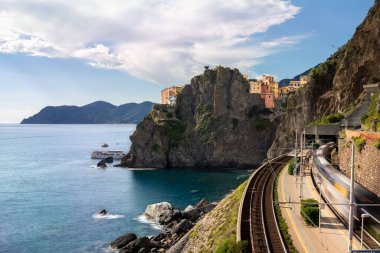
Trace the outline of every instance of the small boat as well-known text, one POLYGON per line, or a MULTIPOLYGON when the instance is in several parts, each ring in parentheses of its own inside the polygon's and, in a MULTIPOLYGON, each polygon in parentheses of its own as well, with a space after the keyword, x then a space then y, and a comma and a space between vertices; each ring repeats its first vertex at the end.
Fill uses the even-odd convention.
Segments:
POLYGON ((105 148, 110 146, 106 143, 104 143, 100 146, 103 147, 105 148))
POLYGON ((119 150, 96 150, 92 152, 91 157, 93 159, 105 159, 111 157, 114 159, 121 159, 126 155, 123 151, 119 150))

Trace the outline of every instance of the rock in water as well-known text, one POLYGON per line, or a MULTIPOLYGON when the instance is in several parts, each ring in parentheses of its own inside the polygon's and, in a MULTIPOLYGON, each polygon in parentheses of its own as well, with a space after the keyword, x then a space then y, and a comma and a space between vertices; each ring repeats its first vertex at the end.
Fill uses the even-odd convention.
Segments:
POLYGON ((154 204, 148 205, 144 213, 145 216, 149 219, 159 223, 162 224, 167 220, 170 220, 174 213, 174 210, 171 204, 167 202, 161 202, 154 204))
POLYGON ((265 105, 259 94, 251 94, 248 80, 242 76, 238 70, 220 67, 213 69, 206 69, 202 75, 196 76, 191 80, 191 84, 185 86, 182 91, 177 97, 175 111, 170 118, 162 118, 159 105, 153 109, 152 113, 137 125, 136 131, 131 137, 132 144, 129 155, 122 160, 122 166, 131 167, 229 167, 251 167, 259 164, 266 156, 266 152, 274 139, 277 123, 273 122, 268 119, 271 112, 265 109, 265 105))
POLYGON ((120 249, 127 245, 138 238, 137 237, 135 234, 131 233, 126 235, 125 235, 118 238, 117 239, 110 243, 110 247, 114 249, 120 249))
POLYGON ((132 253, 139 252, 140 249, 144 248, 148 250, 151 248, 151 244, 149 238, 147 237, 141 237, 131 242, 120 250, 119 253, 132 253))
POLYGON ((107 213, 108 212, 104 209, 103 209, 97 213, 101 215, 106 215, 107 213))
POLYGON ((97 167, 102 168, 106 168, 107 166, 104 160, 102 160, 97 163, 97 167))

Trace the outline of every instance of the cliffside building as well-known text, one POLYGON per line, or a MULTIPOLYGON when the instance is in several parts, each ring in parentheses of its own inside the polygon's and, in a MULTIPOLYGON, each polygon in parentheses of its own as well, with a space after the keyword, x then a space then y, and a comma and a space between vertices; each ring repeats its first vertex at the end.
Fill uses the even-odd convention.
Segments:
POLYGON ((266 108, 274 108, 275 104, 275 99, 278 98, 279 94, 278 82, 275 81, 273 76, 267 75, 263 75, 261 80, 253 79, 249 79, 250 87, 250 93, 253 93, 260 94, 262 99, 264 100, 266 108))
POLYGON ((289 93, 290 92, 297 90, 300 88, 304 87, 308 82, 311 79, 306 75, 302 75, 304 76, 301 76, 299 81, 295 80, 290 81, 288 86, 280 87, 279 90, 279 97, 286 97, 289 93))
POLYGON ((161 92, 161 104, 174 105, 177 94, 179 94, 182 90, 184 86, 182 85, 176 85, 163 89, 161 92))

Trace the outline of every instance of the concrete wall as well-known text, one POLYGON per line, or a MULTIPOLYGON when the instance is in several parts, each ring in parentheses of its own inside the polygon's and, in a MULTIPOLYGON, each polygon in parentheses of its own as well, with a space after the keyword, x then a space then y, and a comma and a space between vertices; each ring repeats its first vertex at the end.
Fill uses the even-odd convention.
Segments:
MULTIPOLYGON (((372 192, 376 194, 380 197, 380 151, 374 145, 374 141, 369 139, 364 146, 360 153, 355 146, 355 181, 372 192)), ((350 178, 351 158, 351 148, 350 141, 351 139, 346 137, 343 143, 340 147, 339 152, 339 161, 340 167, 343 173, 350 178)))

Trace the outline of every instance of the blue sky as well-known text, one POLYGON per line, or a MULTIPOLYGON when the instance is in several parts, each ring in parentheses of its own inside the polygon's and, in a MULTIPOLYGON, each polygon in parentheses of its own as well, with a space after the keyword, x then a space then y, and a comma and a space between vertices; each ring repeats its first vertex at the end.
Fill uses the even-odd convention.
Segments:
POLYGON ((175 1, 133 0, 125 2, 114 0, 104 1, 96 0, 74 4, 63 0, 40 1, 36 0, 0 0, 0 86, 0 122, 17 122, 37 112, 45 106, 69 104, 82 105, 98 100, 108 101, 117 105, 129 102, 159 101, 161 88, 178 83, 189 83, 191 76, 201 72, 204 65, 220 65, 240 68, 243 73, 253 77, 266 73, 275 75, 279 79, 294 76, 323 61, 350 38, 373 4, 373 0, 309 0, 285 1, 233 0, 225 4, 218 0, 201 1, 191 0, 175 1))

